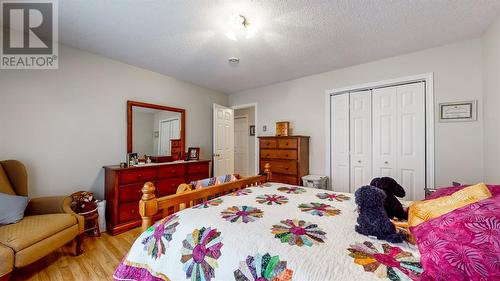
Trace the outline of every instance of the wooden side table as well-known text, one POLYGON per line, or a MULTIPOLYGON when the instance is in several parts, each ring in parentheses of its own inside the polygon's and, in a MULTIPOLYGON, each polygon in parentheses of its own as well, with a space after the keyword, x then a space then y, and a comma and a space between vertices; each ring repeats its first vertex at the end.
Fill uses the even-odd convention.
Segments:
POLYGON ((84 233, 93 232, 89 235, 91 235, 94 237, 100 237, 100 231, 98 219, 99 215, 96 208, 96 210, 86 213, 79 214, 84 217, 84 233))

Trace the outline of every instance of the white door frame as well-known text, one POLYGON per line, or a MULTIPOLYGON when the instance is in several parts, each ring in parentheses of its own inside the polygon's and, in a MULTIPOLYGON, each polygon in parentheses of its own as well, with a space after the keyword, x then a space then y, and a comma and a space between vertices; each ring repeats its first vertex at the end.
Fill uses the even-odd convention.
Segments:
MULTIPOLYGON (((247 158, 246 169, 244 175, 247 176, 251 175, 249 172, 249 168, 250 168, 248 164, 249 157, 248 152, 249 145, 248 142, 248 126, 249 128, 248 121, 248 115, 246 114, 242 114, 244 115, 235 115, 234 117, 235 121, 237 119, 246 119, 246 125, 247 123, 246 129, 247 133, 246 138, 247 136, 247 145, 245 154, 247 154, 247 158)), ((235 143, 236 145, 236 137, 235 139, 234 145, 235 143)), ((236 126, 234 126, 234 129, 236 129, 236 126)), ((236 155, 235 157, 235 162, 236 160, 236 155)), ((236 154, 236 149, 235 152, 236 154)), ((236 134, 234 135, 236 136, 236 134)), ((236 174, 236 171, 235 172, 236 174)))
POLYGON ((331 111, 330 96, 353 91, 357 91, 383 87, 387 87, 416 82, 425 82, 426 120, 426 181, 427 185, 426 188, 435 189, 435 108, 433 80, 434 80, 434 72, 404 77, 387 80, 367 83, 329 90, 325 90, 325 155, 327 155, 325 162, 325 175, 327 175, 331 178, 331 111))
POLYGON ((256 134, 255 149, 255 162, 254 173, 255 175, 259 174, 259 143, 257 137, 257 132, 259 127, 258 118, 258 104, 256 103, 247 103, 249 104, 236 105, 229 107, 235 110, 240 109, 248 108, 250 107, 254 107, 255 109, 255 130, 256 134))

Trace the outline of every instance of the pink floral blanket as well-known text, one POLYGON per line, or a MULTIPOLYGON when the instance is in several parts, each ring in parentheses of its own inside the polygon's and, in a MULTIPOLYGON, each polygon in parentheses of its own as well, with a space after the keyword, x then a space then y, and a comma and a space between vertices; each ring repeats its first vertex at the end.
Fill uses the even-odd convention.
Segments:
MULTIPOLYGON (((493 196, 488 199, 466 206, 434 219, 425 222, 411 229, 416 238, 421 257, 421 261, 424 271, 421 280, 500 280, 500 186, 488 186, 493 196)), ((464 187, 454 187, 439 191, 432 198, 448 195, 464 187)))

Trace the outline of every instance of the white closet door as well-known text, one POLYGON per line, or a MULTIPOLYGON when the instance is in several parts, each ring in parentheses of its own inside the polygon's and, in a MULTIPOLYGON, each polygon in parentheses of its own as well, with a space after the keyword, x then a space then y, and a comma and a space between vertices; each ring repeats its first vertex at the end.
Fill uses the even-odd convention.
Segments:
POLYGON ((331 168, 332 186, 334 191, 345 192, 350 192, 350 176, 349 137, 349 93, 331 96, 331 142, 331 168))
POLYGON ((424 190, 425 184, 425 90, 424 83, 422 82, 397 87, 397 105, 398 109, 397 118, 397 142, 399 173, 399 183, 406 189, 406 200, 419 200, 424 198, 425 192, 424 190))
POLYGON ((391 177, 399 182, 399 176, 397 160, 397 114, 398 110, 397 101, 397 87, 388 87, 386 88, 374 89, 372 97, 373 101, 373 173, 373 177, 391 177))
POLYGON ((372 129, 371 125, 372 119, 371 106, 371 90, 367 91, 357 92, 350 93, 350 146, 351 150, 350 163, 351 168, 350 177, 351 177, 350 184, 350 192, 355 192, 355 190, 362 186, 370 183, 372 176, 372 148, 372 129))

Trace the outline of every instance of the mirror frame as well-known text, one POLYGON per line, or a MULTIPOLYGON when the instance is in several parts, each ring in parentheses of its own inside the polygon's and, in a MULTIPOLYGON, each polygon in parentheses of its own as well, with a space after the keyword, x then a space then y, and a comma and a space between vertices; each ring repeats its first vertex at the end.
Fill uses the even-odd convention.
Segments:
POLYGON ((185 118, 186 116, 185 109, 177 108, 173 107, 154 104, 132 101, 128 100, 127 103, 127 153, 133 153, 132 126, 132 110, 134 106, 160 110, 170 111, 177 112, 181 114, 181 125, 180 129, 181 129, 180 135, 181 139, 181 159, 185 159, 185 142, 186 144, 185 135, 185 118))

